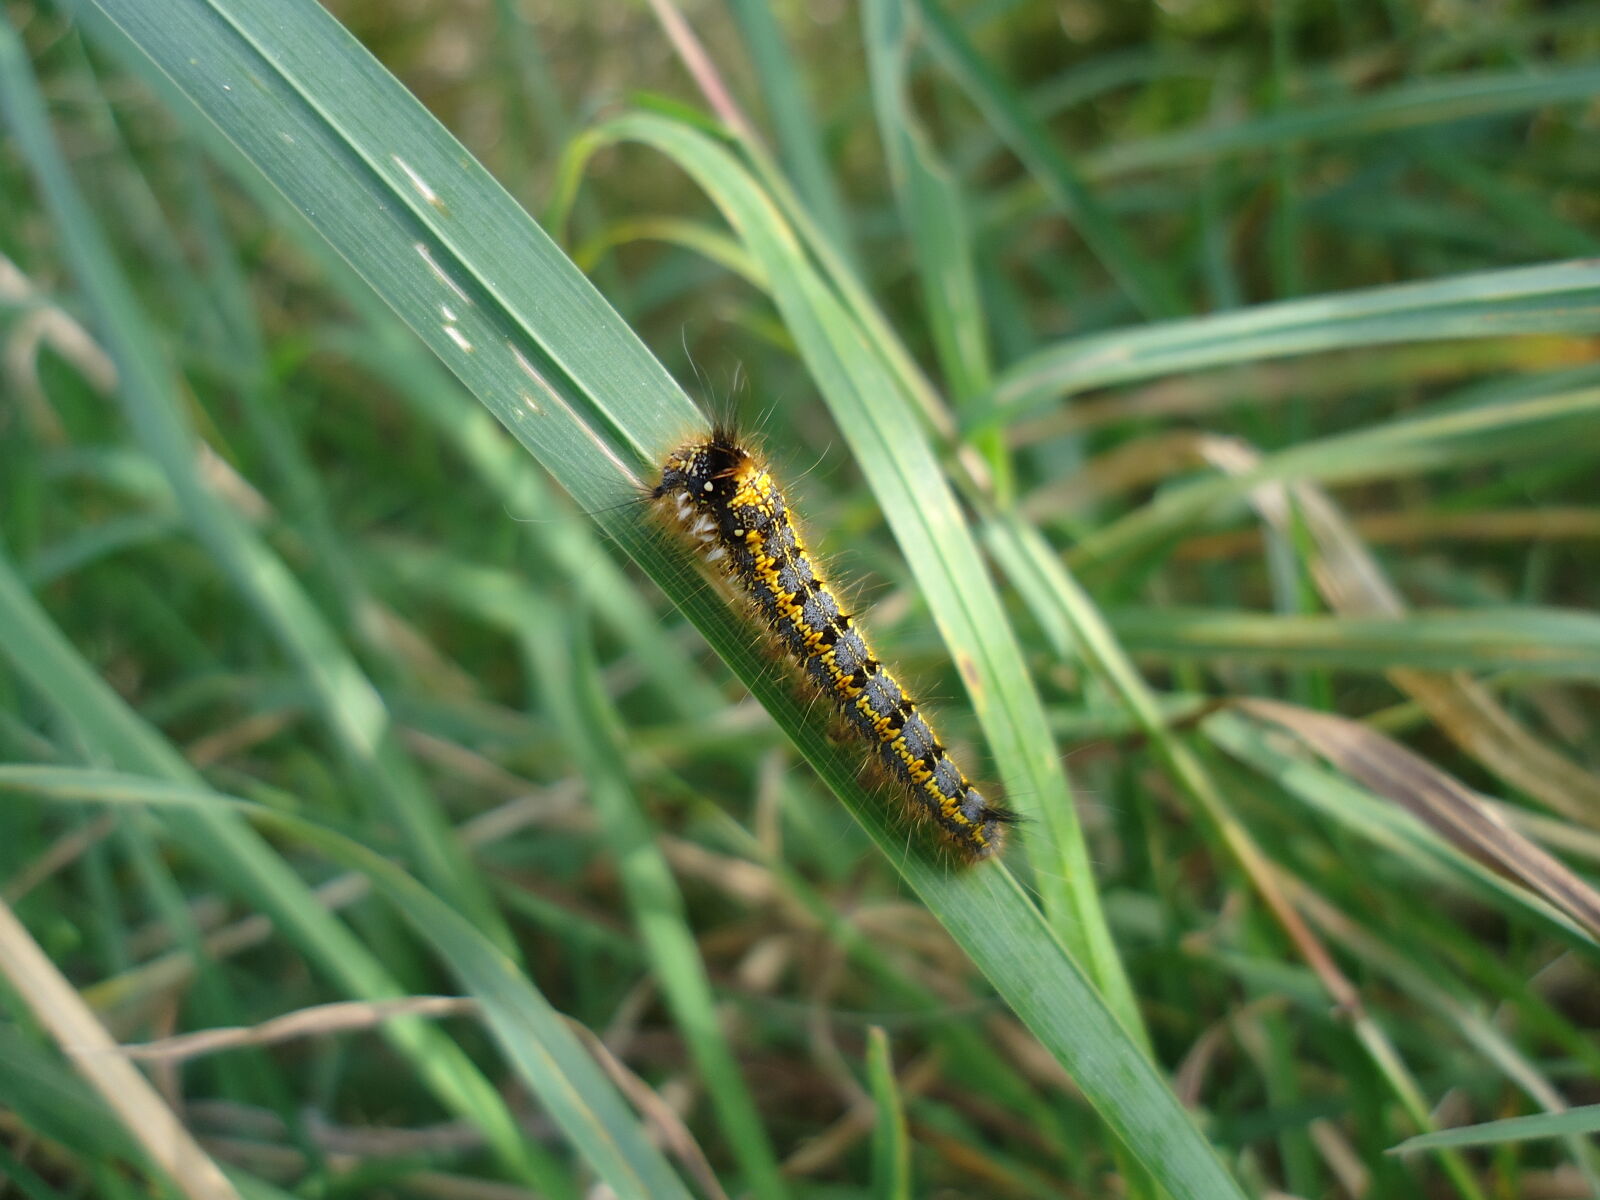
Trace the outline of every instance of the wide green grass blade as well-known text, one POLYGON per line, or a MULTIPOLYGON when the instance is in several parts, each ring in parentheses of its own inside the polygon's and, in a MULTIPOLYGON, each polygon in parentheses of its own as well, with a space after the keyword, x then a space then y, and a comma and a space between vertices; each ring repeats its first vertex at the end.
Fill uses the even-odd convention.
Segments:
POLYGON ((1471 274, 1422 283, 1403 284, 1254 306, 1247 309, 1074 338, 1045 349, 1010 367, 997 382, 991 408, 981 419, 1011 421, 1087 389, 1199 369, 1310 353, 1393 343, 1551 332, 1588 333, 1600 329, 1600 266, 1583 260, 1471 274))
MULTIPOLYGON (((630 497, 676 440, 701 425, 694 407, 609 307, 508 197, 323 11, 304 1, 175 2, 157 15, 133 0, 104 0, 99 6, 289 199, 513 433, 675 600, 756 693, 1022 1018, 1066 1067, 1118 1136, 1175 1198, 1239 1195, 1160 1076, 1002 867, 954 873, 913 848, 857 782, 855 756, 829 742, 823 722, 773 677, 742 619, 702 586, 683 548, 662 539, 617 503, 630 497)), ((869 473, 892 472, 896 489, 926 507, 908 512, 904 498, 885 508, 914 566, 928 563, 929 602, 952 644, 982 648, 982 662, 958 660, 1003 766, 1018 779, 1047 781, 1036 793, 1054 804, 1064 797, 1060 768, 1035 699, 1036 722, 1015 698, 1026 673, 991 588, 950 585, 982 576, 982 568, 916 426, 868 401, 865 382, 895 392, 879 366, 855 360, 847 320, 816 320, 820 296, 798 289, 780 300, 796 337, 813 343, 812 363, 847 356, 824 381, 859 452, 869 473)), ((637 119, 623 129, 704 155, 704 137, 665 121, 637 119)), ((772 247, 783 226, 765 217, 765 228, 735 227, 772 247)), ((1067 883, 1093 896, 1092 876, 1082 860, 1067 883)), ((1110 942, 1101 941, 1095 966, 1104 970, 1110 942)), ((751 192, 753 212, 771 211, 751 192)))

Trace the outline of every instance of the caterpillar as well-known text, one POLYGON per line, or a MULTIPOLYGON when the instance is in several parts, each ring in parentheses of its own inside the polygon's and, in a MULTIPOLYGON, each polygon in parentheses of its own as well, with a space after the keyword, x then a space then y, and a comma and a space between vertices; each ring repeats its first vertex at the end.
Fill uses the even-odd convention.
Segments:
POLYGON ((760 454, 729 428, 721 427, 674 450, 662 465, 659 483, 649 494, 668 523, 677 527, 696 545, 706 563, 752 603, 759 616, 808 677, 832 702, 850 729, 864 738, 908 805, 908 816, 931 821, 945 847, 960 861, 973 862, 999 853, 1007 826, 1019 819, 1012 811, 987 799, 958 768, 911 696, 875 656, 853 618, 842 607, 802 541, 781 489, 760 454))

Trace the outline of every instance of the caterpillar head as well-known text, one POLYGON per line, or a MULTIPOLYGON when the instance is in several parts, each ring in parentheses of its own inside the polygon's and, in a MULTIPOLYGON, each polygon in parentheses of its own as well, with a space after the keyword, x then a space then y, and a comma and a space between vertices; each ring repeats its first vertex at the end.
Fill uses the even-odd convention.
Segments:
POLYGON ((752 462, 752 457, 730 432, 715 431, 709 440, 688 443, 671 454, 663 466, 660 482, 653 492, 653 499, 672 497, 681 506, 711 507, 727 503, 737 488, 739 480, 752 462))

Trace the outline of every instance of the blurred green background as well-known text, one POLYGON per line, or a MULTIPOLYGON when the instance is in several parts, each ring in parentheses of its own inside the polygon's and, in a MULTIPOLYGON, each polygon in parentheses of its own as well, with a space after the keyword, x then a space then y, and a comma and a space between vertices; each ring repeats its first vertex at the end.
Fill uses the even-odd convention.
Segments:
POLYGON ((1600 27, 1585 4, 1102 2, 335 3, 252 0, 0 4, 0 1196, 1035 1196, 1556 1197, 1600 1195, 1597 1025, 1600 471, 1600 27), (958 759, 1028 816, 1004 863, 957 871, 885 813, 885 797, 747 616, 706 583, 636 501, 672 441, 725 412, 756 432, 877 649, 927 700, 958 759), (1399 1144, 1432 1130, 1523 1117, 1452 1146, 1399 1144), (112 1043, 148 1043, 135 1076, 112 1043))

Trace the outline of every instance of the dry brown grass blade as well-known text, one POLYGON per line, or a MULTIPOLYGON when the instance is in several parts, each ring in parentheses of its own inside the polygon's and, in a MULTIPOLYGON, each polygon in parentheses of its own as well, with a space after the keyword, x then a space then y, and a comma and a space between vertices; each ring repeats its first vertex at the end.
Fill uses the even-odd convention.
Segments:
POLYGON ((36 887, 77 860, 116 829, 116 815, 104 815, 60 837, 19 871, 0 891, 0 898, 14 905, 36 887))
POLYGON ((0 368, 18 402, 18 411, 27 419, 35 436, 46 445, 61 446, 67 442, 66 432, 39 378, 40 351, 47 347, 69 363, 103 395, 116 387, 116 366, 77 320, 51 301, 47 289, 41 289, 9 258, 0 254, 0 304, 17 307, 20 315, 10 323, 0 355, 0 368))
POLYGON ((605 1042, 586 1027, 570 1019, 567 1024, 584 1044, 610 1079, 646 1121, 652 1134, 697 1182, 703 1194, 714 1200, 730 1200, 702 1148, 673 1105, 622 1062, 605 1042))
POLYGON ((239 1194, 214 1161, 200 1147, 154 1087, 121 1053, 113 1038, 8 907, 0 901, 0 970, 37 1018, 148 1156, 189 1200, 239 1200, 239 1194))
POLYGON ((262 1046, 300 1038, 363 1030, 402 1016, 434 1018, 461 1015, 478 1015, 479 1002, 469 997, 415 996, 368 1002, 338 1002, 304 1008, 251 1026, 215 1028, 143 1043, 121 1045, 120 1052, 128 1058, 173 1063, 244 1046, 262 1046))
POLYGON ((1369 790, 1400 805, 1462 851, 1516 879, 1600 937, 1600 896, 1562 863, 1510 827, 1481 797, 1456 779, 1386 735, 1353 720, 1276 701, 1247 699, 1235 702, 1239 709, 1291 731, 1305 744, 1369 790))
POLYGON ((755 141, 754 129, 733 98, 732 92, 723 81, 712 59, 679 8, 668 0, 646 0, 677 54, 709 105, 723 123, 740 138, 747 141, 755 141))
MULTIPOLYGON (((115 1027, 129 1028, 147 1018, 149 1008, 193 977, 195 965, 186 949, 177 949, 85 989, 84 993, 93 1008, 115 1027)), ((588 819, 578 803, 582 788, 568 781, 543 789, 502 772, 503 782, 515 785, 516 796, 512 801, 476 816, 459 827, 460 837, 468 847, 486 846, 530 824, 588 819)), ((257 913, 207 934, 202 942, 209 957, 219 961, 267 941, 275 933, 271 921, 257 913)), ((340 910, 370 894, 370 878, 356 871, 332 878, 313 891, 317 900, 331 912, 340 910)), ((453 764, 459 766, 467 753, 458 749, 453 764)), ((156 930, 165 939, 169 931, 156 930)))
MULTIPOLYGON (((1454 743, 1502 780, 1573 821, 1593 827, 1600 819, 1600 781, 1530 732, 1494 699, 1487 689, 1465 673, 1441 674, 1397 667, 1386 673, 1392 683, 1413 698, 1454 743)), ((1296 515, 1315 539, 1320 554, 1311 564, 1317 587, 1330 606, 1343 616, 1398 617, 1406 611, 1404 602, 1328 495, 1321 489, 1305 483, 1264 485, 1251 491, 1250 502, 1267 522, 1288 537, 1296 515)), ((1210 438, 1202 444, 1207 460, 1225 472, 1239 474, 1259 464, 1259 453, 1238 439, 1210 438)))

